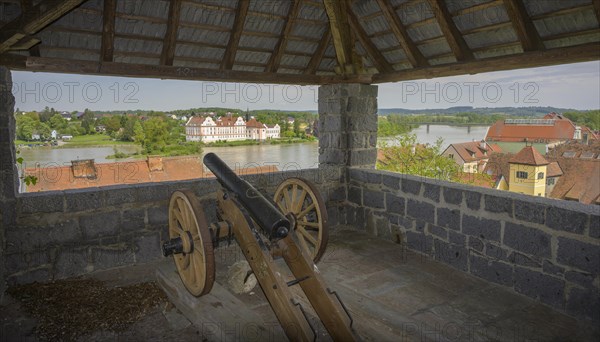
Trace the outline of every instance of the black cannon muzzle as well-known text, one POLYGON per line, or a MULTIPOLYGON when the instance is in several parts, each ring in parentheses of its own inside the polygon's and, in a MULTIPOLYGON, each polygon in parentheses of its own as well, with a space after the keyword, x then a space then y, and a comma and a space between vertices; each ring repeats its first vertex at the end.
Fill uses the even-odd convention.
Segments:
POLYGON ((277 209, 273 203, 266 198, 249 183, 238 176, 214 153, 209 153, 204 156, 203 162, 212 172, 223 187, 236 196, 238 201, 248 212, 252 218, 263 230, 266 235, 272 240, 280 239, 286 236, 290 229, 290 221, 277 209))

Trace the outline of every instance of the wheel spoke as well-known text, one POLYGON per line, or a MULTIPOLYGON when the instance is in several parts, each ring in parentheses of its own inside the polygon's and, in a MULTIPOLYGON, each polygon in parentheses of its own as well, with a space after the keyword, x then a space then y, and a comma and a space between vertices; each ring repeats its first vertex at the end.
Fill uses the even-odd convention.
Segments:
POLYGON ((299 196, 299 200, 294 210, 294 212, 300 212, 304 203, 307 193, 307 191, 302 188, 301 187, 301 192, 299 196))
POLYGON ((311 250, 306 242, 305 238, 302 234, 298 233, 297 232, 298 239, 303 248, 311 255, 313 255, 312 254, 311 250))
POLYGON ((315 246, 317 245, 317 240, 306 231, 303 226, 298 226, 297 229, 300 233, 301 234, 315 246))
POLYGON ((311 203, 309 206, 297 215, 297 219, 299 219, 303 217, 307 214, 312 210, 315 208, 315 203, 311 203))
POLYGON ((294 213, 296 213, 295 209, 297 205, 297 186, 298 185, 294 184, 292 186, 291 204, 289 209, 294 213))
POLYGON ((287 213, 289 211, 291 211, 291 201, 289 197, 290 197, 288 189, 286 188, 287 189, 283 189, 283 193, 284 197, 286 210, 283 210, 287 213))
POLYGON ((320 230, 320 223, 312 222, 302 222, 301 224, 304 226, 312 227, 315 228, 319 228, 320 230))
POLYGON ((279 208, 283 214, 287 214, 286 209, 284 206, 285 205, 282 205, 278 200, 277 204, 279 208))
POLYGON ((182 264, 181 265, 183 270, 187 270, 189 268, 190 264, 190 258, 191 258, 189 254, 185 254, 183 258, 182 264))
POLYGON ((178 208, 174 208, 172 211, 175 216, 177 222, 178 221, 180 225, 181 226, 185 225, 184 224, 182 215, 178 208))

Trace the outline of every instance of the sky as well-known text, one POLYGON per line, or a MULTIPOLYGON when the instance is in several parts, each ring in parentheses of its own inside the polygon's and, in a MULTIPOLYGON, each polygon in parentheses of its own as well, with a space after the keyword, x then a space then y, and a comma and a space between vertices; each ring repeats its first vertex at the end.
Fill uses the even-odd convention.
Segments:
MULTIPOLYGON (((82 111, 86 108, 93 110, 134 110, 138 109, 165 111, 203 107, 222 107, 240 109, 318 110, 318 86, 229 83, 78 75, 13 71, 13 93, 15 97, 15 108, 24 111, 41 110, 46 106, 62 111, 82 111)), ((379 84, 378 108, 402 108, 413 109, 446 108, 456 106, 491 107, 513 107, 546 106, 584 110, 600 108, 600 61, 555 66, 447 77, 435 79, 379 84)))

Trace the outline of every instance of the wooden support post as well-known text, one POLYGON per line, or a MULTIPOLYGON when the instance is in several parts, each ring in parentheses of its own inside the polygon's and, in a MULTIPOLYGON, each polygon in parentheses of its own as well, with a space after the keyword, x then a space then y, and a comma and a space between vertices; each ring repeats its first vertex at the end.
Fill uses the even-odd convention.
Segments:
POLYGON ((287 45, 287 41, 288 37, 291 33, 295 18, 297 18, 300 7, 300 0, 293 0, 290 6, 282 34, 279 39, 277 44, 269 60, 265 69, 266 72, 277 72, 279 66, 287 45))
POLYGON ((439 26, 455 56, 457 61, 470 60, 474 58, 473 54, 466 43, 462 35, 456 26, 445 4, 436 0, 428 0, 428 2, 433 11, 434 15, 437 20, 439 26))
POLYGON ((239 0, 237 10, 235 16, 234 24, 230 35, 228 43, 220 68, 222 70, 231 70, 234 63, 238 45, 242 34, 245 21, 248 11, 250 0, 239 0))
POLYGON ((330 29, 336 53, 336 58, 339 66, 338 73, 343 75, 348 74, 353 74, 354 72, 352 64, 352 47, 353 43, 351 39, 347 13, 349 4, 347 0, 323 0, 327 14, 329 18, 330 29))
POLYGON ((113 62, 114 48, 115 26, 116 0, 104 0, 104 7, 102 15, 103 17, 103 24, 102 35, 101 50, 100 57, 102 62, 113 62))
POLYGON ((520 41, 524 51, 543 50, 545 47, 531 19, 527 13, 526 9, 521 0, 504 0, 504 4, 508 15, 512 23, 514 29, 520 41))

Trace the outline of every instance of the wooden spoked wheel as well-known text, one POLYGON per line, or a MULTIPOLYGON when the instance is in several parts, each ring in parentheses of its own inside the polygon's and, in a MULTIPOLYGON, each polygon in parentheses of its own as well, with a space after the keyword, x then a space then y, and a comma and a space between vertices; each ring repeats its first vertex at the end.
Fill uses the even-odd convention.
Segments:
POLYGON ((171 197, 169 207, 169 234, 171 239, 180 237, 184 252, 173 255, 178 272, 183 283, 189 292, 195 296, 201 296, 210 292, 212 288, 215 278, 215 264, 212 241, 209 229, 201 204, 195 195, 190 190, 174 191, 171 197))
POLYGON ((309 254, 315 263, 321 258, 325 250, 328 240, 327 212, 321 196, 316 187, 306 180, 299 178, 289 178, 281 183, 277 189, 274 198, 275 202, 283 214, 290 219, 294 231, 300 244, 309 254))

